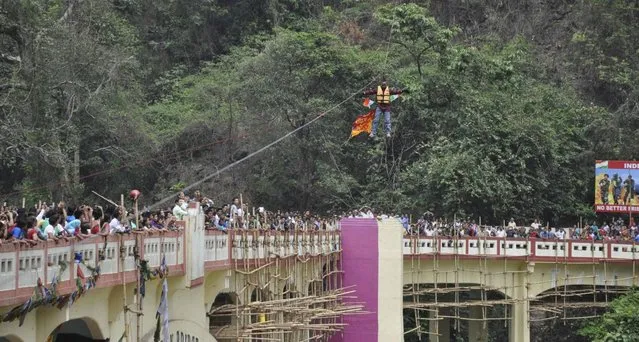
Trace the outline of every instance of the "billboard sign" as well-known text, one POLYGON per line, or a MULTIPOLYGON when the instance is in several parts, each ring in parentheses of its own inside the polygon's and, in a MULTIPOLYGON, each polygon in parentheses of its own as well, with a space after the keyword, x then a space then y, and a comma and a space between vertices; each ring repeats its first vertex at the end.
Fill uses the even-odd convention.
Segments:
POLYGON ((639 161, 597 160, 595 167, 595 212, 623 213, 639 213, 639 185, 636 181, 639 177, 639 161))

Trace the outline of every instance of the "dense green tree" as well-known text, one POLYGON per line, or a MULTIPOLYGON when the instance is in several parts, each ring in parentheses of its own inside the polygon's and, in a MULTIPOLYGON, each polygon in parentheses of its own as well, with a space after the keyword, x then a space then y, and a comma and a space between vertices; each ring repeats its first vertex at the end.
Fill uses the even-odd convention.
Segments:
POLYGON ((128 148, 125 143, 134 133, 132 125, 122 125, 119 120, 124 118, 118 109, 127 108, 132 100, 135 104, 137 38, 132 27, 115 12, 109 3, 96 1, 48 2, 33 1, 15 2, 3 2, 3 18, 0 30, 3 34, 3 51, 9 51, 4 60, 3 84, 0 88, 2 121, 1 141, 4 146, 0 156, 5 161, 15 161, 23 170, 29 184, 46 185, 37 196, 77 198, 82 195, 81 168, 96 163, 100 167, 107 165, 99 152, 109 148, 117 153, 128 148), (119 146, 113 146, 115 136, 120 137, 119 146), (96 137, 103 138, 98 145, 96 137))
POLYGON ((617 299, 611 303, 609 311, 601 317, 594 319, 586 324, 578 333, 589 338, 594 342, 614 342, 639 341, 639 291, 634 291, 617 299))
POLYGON ((441 26, 430 14, 427 9, 415 4, 409 4, 394 6, 389 4, 378 9, 376 13, 376 18, 384 25, 390 27, 390 34, 389 41, 400 46, 403 52, 411 57, 417 68, 419 75, 423 77, 422 67, 427 53, 431 52, 440 53, 446 50, 450 41, 454 36, 458 30, 457 28, 449 28, 441 26))
POLYGON ((243 1, 49 1, 2 1, 0 12, 0 150, 2 198, 36 197, 81 198, 94 189, 113 197, 133 186, 141 188, 149 202, 239 159, 295 129, 305 127, 272 148, 202 186, 223 202, 237 193, 275 208, 305 208, 341 211, 366 204, 387 211, 404 211, 418 214, 429 209, 442 216, 471 215, 495 223, 511 216, 526 220, 537 217, 562 225, 591 214, 593 159, 634 158, 637 109, 636 5, 628 2, 591 0, 577 4, 501 4, 470 2, 391 4, 387 1, 299 1, 295 0, 243 1), (393 139, 372 143, 363 136, 348 140, 350 124, 362 112, 360 92, 386 76, 393 86, 411 90, 393 104, 393 139), (309 126, 304 126, 328 108, 332 110, 309 126), (548 17, 562 24, 553 32, 548 17), (576 17, 573 31, 563 30, 576 17), (537 13, 524 21, 523 13, 537 13))

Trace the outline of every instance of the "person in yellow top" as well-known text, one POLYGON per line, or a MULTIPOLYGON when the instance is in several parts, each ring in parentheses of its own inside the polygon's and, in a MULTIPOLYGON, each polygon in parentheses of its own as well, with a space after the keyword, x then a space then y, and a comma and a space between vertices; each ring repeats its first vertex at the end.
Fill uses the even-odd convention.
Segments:
POLYGON ((377 106, 370 135, 371 139, 375 137, 381 114, 384 113, 384 125, 387 137, 390 138, 391 134, 391 122, 390 118, 391 100, 391 95, 398 95, 407 91, 388 87, 387 82, 383 81, 376 89, 370 89, 364 92, 364 96, 376 95, 376 100, 377 106))

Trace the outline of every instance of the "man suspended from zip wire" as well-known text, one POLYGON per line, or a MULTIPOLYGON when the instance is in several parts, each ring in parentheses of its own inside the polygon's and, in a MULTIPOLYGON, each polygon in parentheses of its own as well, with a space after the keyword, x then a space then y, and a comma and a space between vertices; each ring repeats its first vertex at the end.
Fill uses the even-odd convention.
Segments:
POLYGON ((374 138, 376 134, 379 121, 382 113, 384 114, 384 126, 387 138, 391 138, 391 126, 390 111, 391 107, 390 103, 392 102, 391 95, 397 95, 408 92, 406 90, 402 90, 395 88, 389 88, 385 80, 375 89, 373 88, 368 90, 363 93, 364 96, 376 95, 376 99, 377 105, 374 118, 372 125, 372 130, 369 136, 370 138, 374 138))

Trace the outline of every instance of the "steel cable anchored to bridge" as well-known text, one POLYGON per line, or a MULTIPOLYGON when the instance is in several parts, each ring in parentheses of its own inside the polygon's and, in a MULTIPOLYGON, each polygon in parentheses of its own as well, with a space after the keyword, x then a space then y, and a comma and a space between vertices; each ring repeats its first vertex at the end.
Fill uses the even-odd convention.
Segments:
MULTIPOLYGON (((187 186, 179 192, 190 190, 230 169, 248 160, 274 146, 289 137, 314 123, 329 113, 342 105, 370 86, 374 82, 374 78, 366 84, 366 85, 355 92, 351 93, 348 97, 324 111, 309 121, 298 127, 288 132, 282 136, 268 144, 249 154, 242 158, 219 169, 198 181, 187 186)), ((167 196, 150 206, 150 209, 155 209, 160 205, 176 197, 180 193, 176 192, 171 195, 167 196)))

